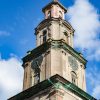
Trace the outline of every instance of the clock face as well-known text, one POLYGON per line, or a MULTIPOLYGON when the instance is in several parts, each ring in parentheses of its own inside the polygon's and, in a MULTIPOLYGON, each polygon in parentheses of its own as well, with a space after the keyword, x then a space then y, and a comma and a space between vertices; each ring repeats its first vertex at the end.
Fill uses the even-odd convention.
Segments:
POLYGON ((34 69, 40 68, 39 67, 41 64, 43 60, 43 56, 40 56, 34 59, 33 60, 31 64, 31 67, 34 69))
POLYGON ((73 70, 77 70, 78 68, 78 64, 75 58, 71 56, 69 56, 68 59, 69 62, 71 67, 72 67, 73 70))

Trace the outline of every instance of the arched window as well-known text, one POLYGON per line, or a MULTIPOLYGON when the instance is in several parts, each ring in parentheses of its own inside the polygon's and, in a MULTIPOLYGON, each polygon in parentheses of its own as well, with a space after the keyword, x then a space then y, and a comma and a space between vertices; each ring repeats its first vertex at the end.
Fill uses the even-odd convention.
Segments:
POLYGON ((51 11, 48 11, 47 17, 50 18, 51 16, 51 11))
POLYGON ((32 86, 39 83, 40 81, 40 70, 38 69, 33 69, 35 70, 31 69, 31 86, 32 86))
POLYGON ((43 33, 43 43, 46 42, 47 38, 47 30, 44 30, 43 33))
POLYGON ((36 84, 40 82, 40 68, 35 68, 34 71, 34 84, 36 84))
POLYGON ((77 74, 73 71, 72 70, 71 75, 72 83, 76 85, 77 85, 77 74))
POLYGON ((61 11, 59 11, 59 18, 61 18, 62 20, 63 16, 63 15, 61 11))

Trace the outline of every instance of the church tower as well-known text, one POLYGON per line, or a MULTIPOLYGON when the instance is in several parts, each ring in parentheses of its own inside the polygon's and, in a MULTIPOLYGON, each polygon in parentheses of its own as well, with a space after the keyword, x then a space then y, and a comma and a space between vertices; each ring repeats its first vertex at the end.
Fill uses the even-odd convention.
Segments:
POLYGON ((40 82, 56 74, 58 74, 63 77, 69 81, 73 83, 85 91, 86 91, 85 78, 85 72, 86 60, 82 57, 83 56, 73 49, 73 42, 74 34, 74 30, 70 24, 65 20, 65 15, 67 11, 67 9, 61 4, 56 0, 54 0, 54 1, 50 3, 42 9, 43 13, 44 13, 45 19, 36 27, 35 31, 37 47, 36 49, 32 51, 25 57, 23 59, 24 62, 23 65, 25 71, 24 74, 24 90, 39 83, 40 82))
POLYGON ((73 47, 74 30, 72 26, 65 19, 65 14, 67 13, 67 9, 57 0, 54 0, 45 6, 42 10, 44 14, 44 19, 35 29, 36 41, 36 45, 37 47, 31 51, 29 51, 25 57, 23 59, 24 76, 23 87, 23 92, 14 97, 20 98, 21 99, 16 99, 12 98, 9 100, 95 100, 94 98, 85 92, 86 90, 85 70, 87 61, 83 58, 82 54, 78 53, 73 47))

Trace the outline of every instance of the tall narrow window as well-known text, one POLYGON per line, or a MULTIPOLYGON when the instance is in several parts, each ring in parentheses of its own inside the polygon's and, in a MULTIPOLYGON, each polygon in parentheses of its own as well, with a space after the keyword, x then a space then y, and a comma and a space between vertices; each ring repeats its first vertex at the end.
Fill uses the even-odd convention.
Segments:
POLYGON ((50 12, 49 10, 47 15, 49 19, 51 16, 51 11, 50 12))
POLYGON ((34 84, 34 72, 32 68, 31 70, 31 86, 35 85, 34 84))
POLYGON ((34 74, 35 72, 34 79, 34 84, 36 84, 40 82, 40 73, 39 68, 38 70, 35 70, 34 74))
POLYGON ((71 73, 72 83, 76 85, 77 85, 77 76, 75 72, 73 70, 71 73))
POLYGON ((43 31, 43 43, 46 42, 47 36, 47 31, 45 31, 47 30, 43 31))

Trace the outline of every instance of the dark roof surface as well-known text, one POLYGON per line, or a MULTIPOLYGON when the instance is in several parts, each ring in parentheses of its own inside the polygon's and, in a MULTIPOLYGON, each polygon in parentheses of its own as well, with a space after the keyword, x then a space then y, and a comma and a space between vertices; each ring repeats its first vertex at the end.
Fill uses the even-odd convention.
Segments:
POLYGON ((52 86, 54 86, 54 84, 59 83, 59 85, 61 85, 68 90, 72 92, 85 100, 96 100, 96 99, 85 92, 73 84, 68 81, 59 75, 57 74, 53 76, 48 79, 43 81, 32 87, 14 96, 7 100, 23 100, 27 98, 29 98, 38 93, 41 91, 42 91, 52 86))

